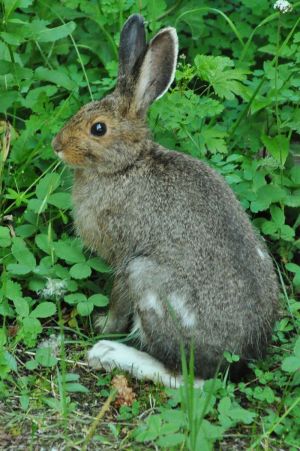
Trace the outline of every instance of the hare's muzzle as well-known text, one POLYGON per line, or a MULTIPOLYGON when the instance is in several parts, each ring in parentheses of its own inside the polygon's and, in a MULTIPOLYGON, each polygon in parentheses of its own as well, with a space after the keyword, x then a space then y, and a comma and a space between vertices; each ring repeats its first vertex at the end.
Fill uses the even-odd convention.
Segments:
POLYGON ((59 135, 56 135, 53 139, 51 144, 53 149, 58 155, 61 159, 62 158, 63 150, 62 145, 60 141, 59 135))

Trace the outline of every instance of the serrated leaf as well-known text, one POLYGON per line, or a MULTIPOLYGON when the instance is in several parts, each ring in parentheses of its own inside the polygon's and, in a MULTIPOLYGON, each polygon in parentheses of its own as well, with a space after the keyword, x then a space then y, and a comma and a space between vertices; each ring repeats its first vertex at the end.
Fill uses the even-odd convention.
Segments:
POLYGON ((251 202, 251 211, 255 213, 268 209, 272 203, 285 201, 286 194, 284 190, 280 187, 274 184, 270 184, 262 186, 258 189, 257 194, 257 199, 251 202))
POLYGON ((42 327, 40 321, 36 318, 29 317, 25 317, 22 321, 22 326, 23 338, 26 345, 30 346, 34 346, 36 341, 37 336, 42 332, 42 327))
POLYGON ((56 313, 56 306, 54 303, 50 302, 42 302, 30 313, 30 317, 33 318, 46 318, 52 316, 56 313))
POLYGON ((275 160, 279 162, 282 166, 284 165, 286 160, 289 153, 289 139, 282 135, 278 135, 274 137, 269 137, 265 135, 263 135, 261 139, 263 143, 266 147, 267 151, 272 155, 275 160))
POLYGON ((267 235, 274 235, 277 231, 277 226, 274 222, 270 221, 264 221, 261 227, 262 232, 267 235))
POLYGON ((27 274, 31 272, 31 269, 27 266, 20 264, 9 264, 7 267, 8 271, 13 274, 16 275, 23 275, 27 274))
POLYGON ((27 301, 23 298, 18 298, 18 297, 13 300, 13 301, 17 315, 23 317, 27 317, 29 314, 29 306, 27 301))
POLYGON ((53 367, 57 362, 57 360, 53 353, 52 349, 49 347, 42 347, 36 350, 35 360, 42 366, 45 367, 53 367))
POLYGON ((172 434, 160 437, 156 443, 157 443, 157 445, 163 448, 175 447, 179 447, 179 445, 183 444, 186 439, 186 436, 182 433, 174 433, 172 434))
POLYGON ((13 300, 17 298, 21 298, 22 297, 22 293, 21 286, 20 284, 11 280, 7 280, 6 285, 6 289, 5 293, 7 298, 11 300, 13 300))
POLYGON ((13 238, 12 253, 16 259, 22 266, 27 268, 29 273, 31 271, 35 268, 36 264, 36 261, 34 256, 28 249, 25 243, 22 238, 16 237, 13 238))
POLYGON ((73 242, 61 240, 59 242, 53 243, 56 255, 60 258, 68 262, 73 263, 80 263, 85 262, 85 258, 81 250, 78 245, 75 241, 73 242))
POLYGON ((244 70, 238 69, 232 69, 234 62, 227 57, 217 56, 197 55, 194 60, 198 75, 201 79, 210 83, 217 95, 221 98, 225 98, 229 100, 234 98, 234 95, 242 95, 244 87, 241 82, 246 79, 244 70))
POLYGON ((90 259, 86 262, 86 263, 92 268, 101 273, 107 273, 112 272, 112 269, 99 257, 95 257, 90 259))
POLYGON ((280 235, 281 239, 285 240, 286 241, 293 241, 293 240, 295 236, 295 232, 293 228, 288 225, 284 224, 284 225, 280 227, 280 235))
POLYGON ((6 227, 0 226, 0 247, 6 247, 10 246, 11 242, 10 232, 8 227, 6 227))
POLYGON ((282 226, 283 225, 285 221, 285 217, 284 212, 282 209, 276 206, 272 205, 270 208, 271 215, 273 220, 277 226, 278 227, 282 226))
POLYGON ((201 134, 201 140, 200 147, 203 152, 208 151, 212 153, 227 153, 227 148, 226 143, 224 138, 227 136, 227 133, 221 130, 219 130, 215 127, 210 128, 208 127, 203 127, 201 134))
POLYGON ((7 363, 7 364, 10 369, 11 370, 16 372, 17 370, 17 362, 15 358, 12 354, 7 351, 4 352, 5 359, 7 363))

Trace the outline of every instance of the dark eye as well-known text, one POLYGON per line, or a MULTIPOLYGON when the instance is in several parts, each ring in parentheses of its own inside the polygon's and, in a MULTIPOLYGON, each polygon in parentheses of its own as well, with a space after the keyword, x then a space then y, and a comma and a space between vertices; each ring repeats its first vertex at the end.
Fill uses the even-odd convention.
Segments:
POLYGON ((102 136, 106 133, 107 129, 106 124, 102 122, 96 122, 91 126, 91 130, 90 130, 92 135, 97 136, 102 136))

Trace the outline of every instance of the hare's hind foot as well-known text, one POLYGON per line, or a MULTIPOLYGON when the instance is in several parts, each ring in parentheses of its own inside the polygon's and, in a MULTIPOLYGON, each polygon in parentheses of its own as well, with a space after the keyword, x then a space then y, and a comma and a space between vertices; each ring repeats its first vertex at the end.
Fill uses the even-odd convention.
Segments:
MULTIPOLYGON (((107 371, 111 371, 116 368, 121 369, 132 374, 132 376, 138 379, 143 379, 150 380, 156 383, 160 383, 168 387, 175 388, 184 384, 183 376, 179 375, 177 377, 173 376, 163 364, 145 352, 143 352, 119 342, 105 340, 101 340, 94 345, 88 353, 88 362, 91 367, 95 369, 104 369, 107 371)), ((194 379, 194 387, 202 387, 204 382, 202 379, 194 379)))

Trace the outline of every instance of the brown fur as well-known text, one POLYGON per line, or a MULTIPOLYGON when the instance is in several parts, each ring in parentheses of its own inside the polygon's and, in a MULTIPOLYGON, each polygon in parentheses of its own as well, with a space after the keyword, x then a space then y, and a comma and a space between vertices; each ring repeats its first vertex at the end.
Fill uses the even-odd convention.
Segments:
MULTIPOLYGON (((192 341, 195 352, 195 372, 202 377, 212 377, 226 350, 239 354, 242 362, 263 356, 272 331, 277 309, 277 282, 272 262, 262 241, 256 236, 246 215, 231 190, 219 175, 202 162, 180 153, 168 151, 151 140, 144 117, 148 105, 170 84, 176 58, 176 46, 174 31, 170 29, 156 36, 148 47, 144 41, 143 31, 136 19, 129 19, 137 25, 139 43, 136 47, 136 59, 130 52, 134 37, 121 38, 120 58, 124 67, 120 68, 116 91, 101 101, 88 104, 77 113, 55 138, 53 145, 67 163, 75 167, 75 179, 73 191, 74 213, 76 228, 86 246, 106 259, 116 271, 106 332, 125 332, 138 319, 140 323, 138 345, 174 370, 180 369, 180 342, 188 351, 192 341), (89 133, 91 125, 99 120, 107 123, 107 134, 96 138, 89 133), (145 88, 145 95, 137 95, 139 85, 145 88), (155 62, 148 55, 151 50, 155 56, 155 62), (148 77, 151 88, 146 82, 148 77)), ((126 33, 130 33, 131 26, 125 26, 126 33)))

